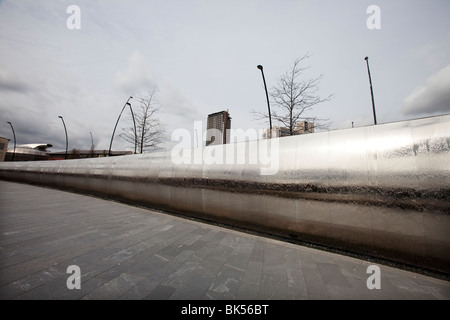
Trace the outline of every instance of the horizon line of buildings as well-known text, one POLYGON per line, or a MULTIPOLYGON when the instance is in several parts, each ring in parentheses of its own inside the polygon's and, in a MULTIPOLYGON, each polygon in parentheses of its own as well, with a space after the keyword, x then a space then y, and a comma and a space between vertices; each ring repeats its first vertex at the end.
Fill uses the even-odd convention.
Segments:
MULTIPOLYGON (((228 108, 227 110, 216 112, 208 115, 207 124, 207 131, 206 146, 211 145, 225 144, 230 143, 230 136, 229 131, 231 128, 231 118, 228 108)), ((272 133, 269 127, 264 134, 263 139, 277 138, 294 135, 314 133, 314 122, 300 121, 295 126, 292 131, 288 127, 274 126, 272 128, 272 133)))
MULTIPOLYGON (((0 162, 5 161, 30 161, 53 160, 62 160, 66 159, 66 151, 58 151, 54 152, 47 150, 53 146, 50 144, 25 144, 19 145, 14 148, 8 148, 9 140, 0 136, 0 162)), ((93 158, 109 156, 109 150, 97 150, 91 149, 89 150, 73 149, 67 152, 67 159, 93 158)), ((111 151, 111 156, 126 155, 133 154, 133 151, 111 151)))
MULTIPOLYGON (((133 154, 133 151, 112 151, 109 154, 109 150, 97 150, 93 149, 87 150, 83 150, 73 149, 66 154, 66 151, 51 152, 47 149, 53 146, 50 144, 25 144, 16 146, 14 152, 8 147, 9 139, 0 136, 0 161, 25 161, 48 160, 60 160, 69 159, 90 158, 133 154)), ((230 143, 231 115, 230 117, 229 109, 209 114, 207 120, 207 127, 206 146, 230 143)), ((266 139, 296 135, 314 133, 314 123, 305 121, 297 122, 295 127, 292 131, 287 127, 272 126, 272 133, 269 127, 264 134, 262 138, 266 139)))

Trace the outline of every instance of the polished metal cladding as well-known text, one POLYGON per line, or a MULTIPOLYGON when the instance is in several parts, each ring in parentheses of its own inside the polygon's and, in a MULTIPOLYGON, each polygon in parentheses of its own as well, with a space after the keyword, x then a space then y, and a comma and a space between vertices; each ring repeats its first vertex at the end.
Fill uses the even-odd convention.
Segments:
POLYGON ((76 160, 0 163, 0 178, 5 179, 46 185, 120 199, 206 220, 240 227, 295 240, 336 248, 359 254, 365 254, 444 273, 450 275, 450 115, 446 115, 414 120, 266 140, 262 140, 138 155, 76 160))

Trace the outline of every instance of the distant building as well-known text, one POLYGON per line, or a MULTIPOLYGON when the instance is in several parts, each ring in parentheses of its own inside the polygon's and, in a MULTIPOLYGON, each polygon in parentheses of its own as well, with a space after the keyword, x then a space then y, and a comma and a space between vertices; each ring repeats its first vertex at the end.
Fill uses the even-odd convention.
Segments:
MULTIPOLYGON (((105 157, 109 156, 109 150, 82 150, 74 149, 67 152, 67 159, 73 159, 94 158, 105 157)), ((49 154, 49 160, 65 160, 65 151, 60 151, 58 152, 53 152, 49 154)), ((111 151, 111 156, 131 155, 135 153, 132 151, 111 151)))
POLYGON ((0 137, 0 162, 2 162, 6 159, 5 158, 7 152, 9 140, 3 137, 0 137))
MULTIPOLYGON (((293 135, 298 135, 303 134, 314 133, 314 124, 313 122, 301 121, 303 122, 298 122, 296 127, 293 131, 293 135)), ((291 134, 289 129, 290 128, 273 126, 272 131, 272 136, 275 137, 281 137, 290 136, 291 134)), ((270 137, 270 128, 266 130, 265 138, 270 137)))
MULTIPOLYGON (((51 152, 47 149, 53 146, 50 144, 25 144, 17 146, 14 152, 14 148, 9 148, 6 153, 5 160, 3 161, 12 161, 13 153, 14 155, 14 161, 28 161, 51 160, 64 160, 66 155, 65 149, 64 151, 51 152)), ((67 151, 67 159, 95 158, 108 156, 110 150, 82 150, 75 149, 67 151)), ((111 151, 111 156, 129 155, 135 153, 132 151, 111 151)), ((1 160, 1 148, 2 138, 0 138, 0 162, 1 160)))
POLYGON ((303 121, 298 123, 297 124, 297 131, 296 129, 297 134, 303 134, 314 133, 314 123, 312 122, 303 121))
POLYGON ((231 129, 231 118, 228 111, 224 111, 218 112, 208 115, 207 124, 207 131, 206 146, 211 145, 226 144, 230 142, 229 129, 231 129))
POLYGON ((29 161, 48 160, 49 151, 46 149, 53 146, 50 144, 24 144, 22 145, 16 146, 15 151, 14 148, 9 148, 6 154, 5 161, 12 161, 14 156, 14 161, 29 161))

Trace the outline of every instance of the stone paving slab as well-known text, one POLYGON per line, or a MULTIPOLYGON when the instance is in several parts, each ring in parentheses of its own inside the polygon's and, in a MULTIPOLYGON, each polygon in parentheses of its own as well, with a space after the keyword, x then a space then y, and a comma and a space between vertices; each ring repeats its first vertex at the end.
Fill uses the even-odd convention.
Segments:
POLYGON ((413 300, 450 300, 450 282, 379 264, 381 289, 368 289, 367 280, 372 274, 367 273, 367 268, 375 263, 220 227, 151 210, 93 197, 30 185, 0 181, 0 300, 23 299, 40 300, 87 299, 129 300, 301 300, 379 300, 390 299, 413 300), (71 264, 80 268, 80 288, 69 289, 67 283, 72 274, 66 271, 71 264))

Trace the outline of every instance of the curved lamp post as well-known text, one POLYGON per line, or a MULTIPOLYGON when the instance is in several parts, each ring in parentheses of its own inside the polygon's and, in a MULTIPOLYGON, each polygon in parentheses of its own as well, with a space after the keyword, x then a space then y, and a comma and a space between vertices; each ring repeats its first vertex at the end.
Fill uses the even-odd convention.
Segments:
POLYGON ((90 132, 91 140, 91 147, 93 151, 94 149, 94 144, 93 139, 92 132, 90 132))
POLYGON ((272 125, 271 116, 269 100, 267 88, 262 65, 258 65, 257 68, 261 70, 262 75, 265 89, 267 102, 269 115, 270 129, 270 138, 272 138, 272 125))
POLYGON ((135 152, 136 154, 137 140, 137 136, 136 125, 133 111, 130 103, 128 101, 134 97, 130 96, 125 104, 122 109, 116 122, 111 139, 108 156, 111 156, 111 149, 114 136, 119 120, 126 106, 128 105, 130 108, 133 120, 134 125, 135 137, 135 152))
POLYGON ((68 137, 66 127, 64 120, 62 116, 57 116, 60 118, 61 118, 62 121, 64 126, 66 138, 66 146, 65 159, 67 159, 68 149, 68 137))
POLYGON ((14 161, 16 146, 16 138, 14 129, 11 122, 6 122, 9 124, 10 124, 11 127, 13 132, 14 140, 14 149, 12 157, 12 160, 10 161, 14 161))
POLYGON ((368 60, 368 57, 365 57, 366 62, 368 71, 370 87, 372 102, 373 115, 374 119, 374 123, 375 125, 377 124, 375 108, 374 99, 373 91, 372 86, 372 84, 370 72, 368 60))

